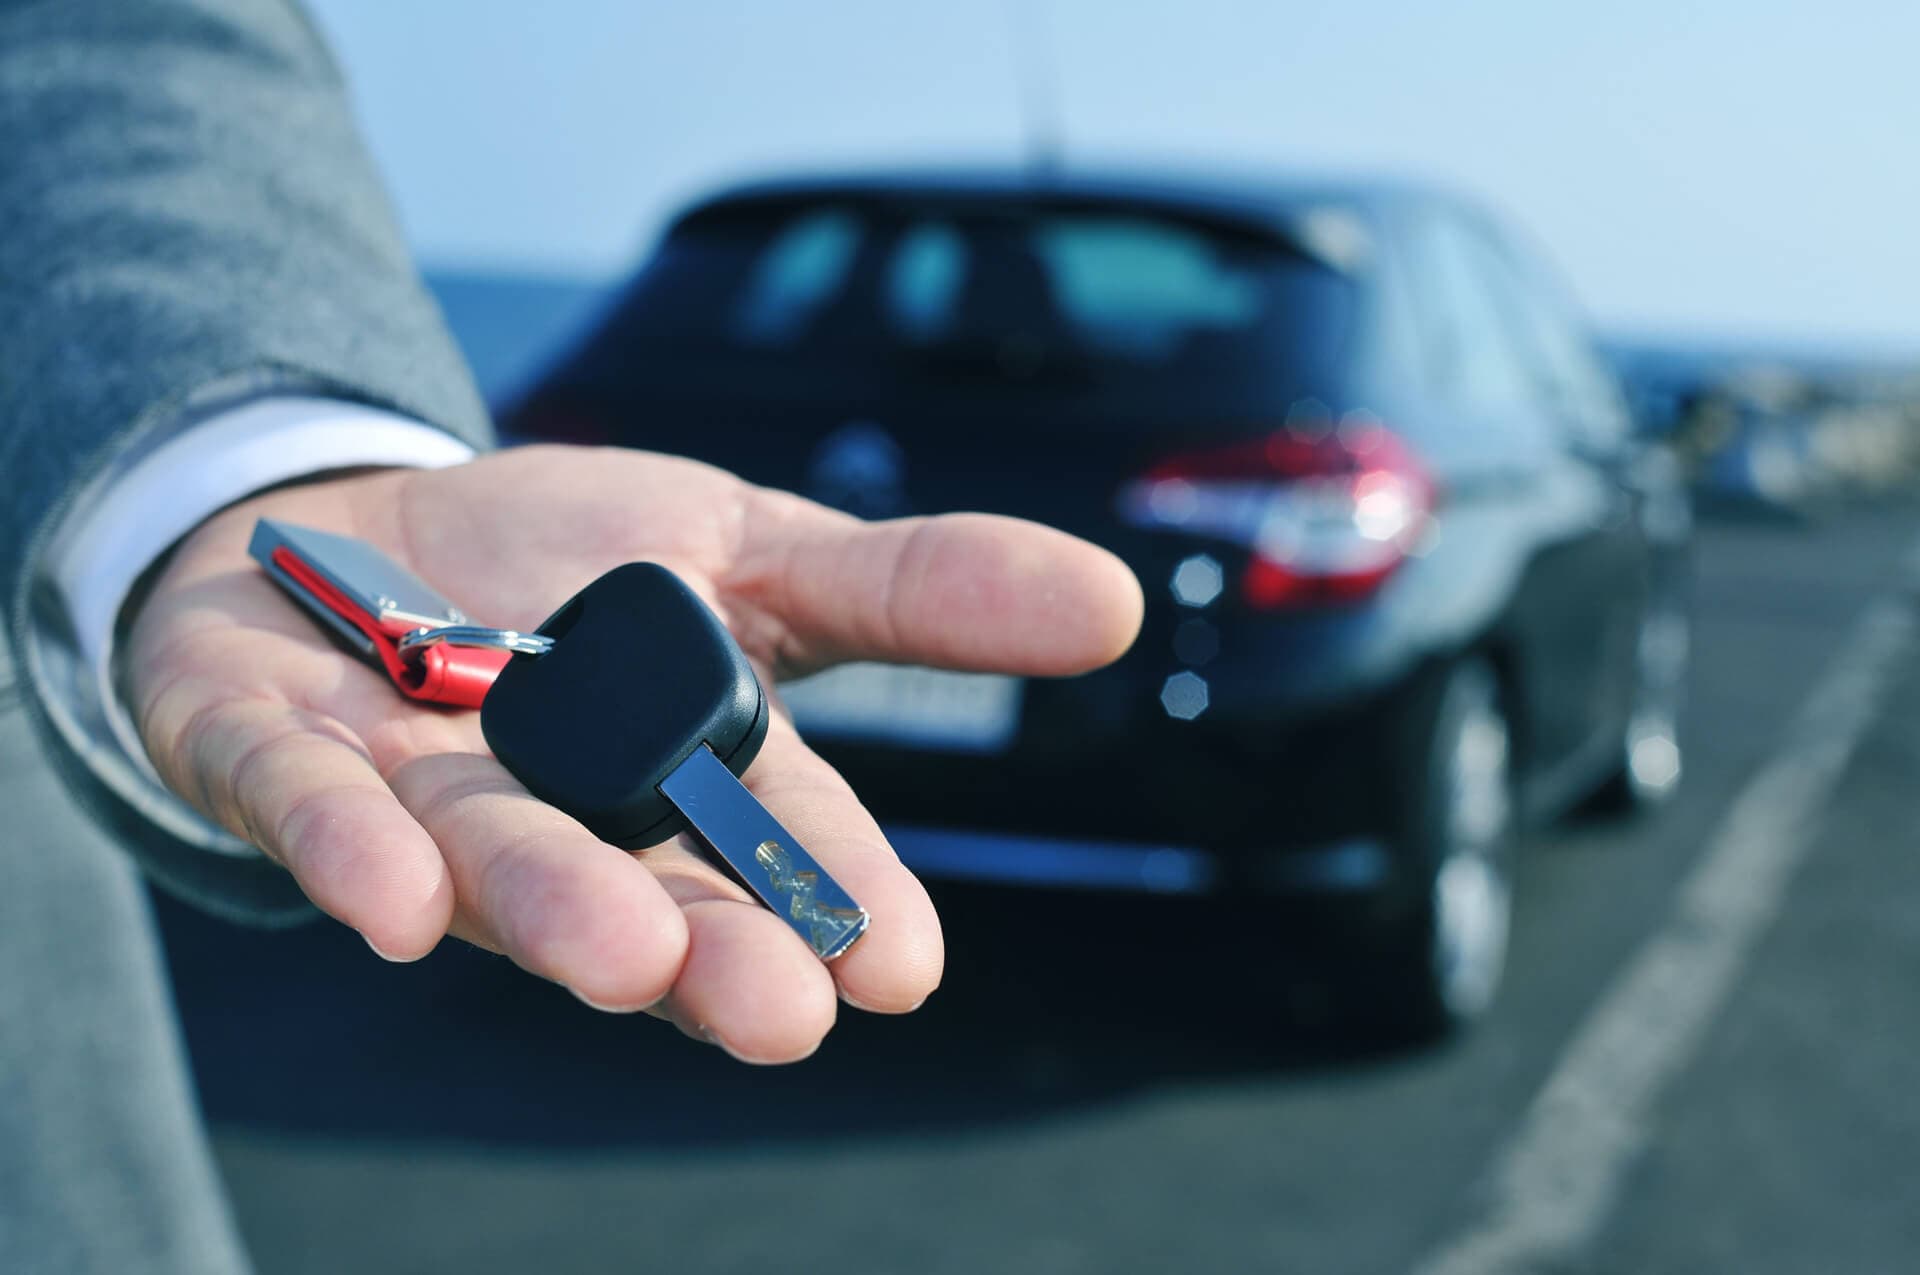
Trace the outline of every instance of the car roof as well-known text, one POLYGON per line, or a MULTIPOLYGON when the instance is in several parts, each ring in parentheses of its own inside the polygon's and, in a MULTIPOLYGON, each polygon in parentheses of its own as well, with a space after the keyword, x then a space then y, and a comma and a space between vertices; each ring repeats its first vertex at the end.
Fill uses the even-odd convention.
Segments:
POLYGON ((993 202, 1063 201, 1137 206, 1291 233, 1304 210, 1333 203, 1377 224, 1394 211, 1450 198, 1435 188, 1399 179, 1299 177, 1253 169, 1183 167, 1178 165, 1119 167, 1009 165, 933 166, 789 174, 735 184, 713 192, 687 209, 675 224, 718 212, 760 204, 789 204, 837 201, 943 200, 993 202))

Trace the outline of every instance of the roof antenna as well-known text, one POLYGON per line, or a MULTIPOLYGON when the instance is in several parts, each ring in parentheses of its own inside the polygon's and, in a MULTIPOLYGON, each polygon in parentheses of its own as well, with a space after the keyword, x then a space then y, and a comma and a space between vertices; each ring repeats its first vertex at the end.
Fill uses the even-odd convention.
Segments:
POLYGON ((1048 24, 1049 5, 1043 0, 1006 0, 1015 77, 1029 168, 1034 176, 1043 178, 1057 174, 1062 165, 1061 121, 1048 24))

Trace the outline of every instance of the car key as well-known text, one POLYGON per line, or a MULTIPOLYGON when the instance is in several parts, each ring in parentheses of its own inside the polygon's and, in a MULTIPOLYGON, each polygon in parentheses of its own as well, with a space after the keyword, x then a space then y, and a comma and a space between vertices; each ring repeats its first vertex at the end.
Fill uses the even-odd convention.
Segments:
POLYGON ((679 577, 655 563, 631 563, 604 574, 552 614, 533 635, 474 625, 444 598, 363 542, 262 519, 255 532, 251 553, 296 599, 363 653, 377 658, 403 692, 418 698, 481 709, 482 730, 495 755, 533 794, 576 818, 599 837, 627 849, 644 849, 690 827, 729 870, 827 961, 843 954, 866 930, 870 917, 739 781, 765 739, 771 707, 753 669, 725 626, 679 577))
POLYGON ((591 583, 537 629, 553 646, 546 654, 512 658, 481 706, 482 728, 495 755, 536 795, 569 813, 605 840, 631 849, 657 844, 690 825, 742 881, 828 961, 845 951, 867 927, 868 916, 739 781, 764 741, 772 709, 752 667, 726 627, 686 584, 663 566, 641 562, 617 567, 591 583))
POLYGON ((474 627, 457 607, 364 541, 262 518, 250 538, 249 553, 264 570, 323 625, 363 655, 380 664, 400 691, 411 698, 460 707, 478 708, 500 668, 515 650, 544 649, 544 642, 514 632, 474 627), (407 637, 431 631, 445 637, 464 635, 466 640, 407 645, 407 637))

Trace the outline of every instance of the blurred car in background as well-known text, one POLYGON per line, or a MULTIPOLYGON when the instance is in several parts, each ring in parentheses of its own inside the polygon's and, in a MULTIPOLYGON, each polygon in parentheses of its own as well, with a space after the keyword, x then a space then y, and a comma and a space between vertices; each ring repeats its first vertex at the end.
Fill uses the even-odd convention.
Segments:
POLYGON ((805 178, 735 188, 684 212, 593 334, 509 416, 516 436, 616 443, 691 455, 869 517, 979 509, 1037 519, 1108 546, 1139 573, 1148 602, 1140 640, 1113 668, 1050 682, 857 665, 790 686, 788 699, 808 737, 854 782, 909 864, 925 874, 1173 893, 1305 892, 1347 898, 1342 953, 1367 1014, 1398 1030, 1438 1033, 1481 1014, 1498 986, 1511 913, 1514 830, 1597 797, 1628 807, 1660 798, 1679 776, 1678 718, 1687 636, 1683 586, 1688 507, 1671 458, 1635 436, 1618 384, 1533 252, 1464 201, 1408 186, 1293 183, 1227 175, 1030 173, 1011 169, 805 178))
POLYGON ((1604 347, 1624 381, 1643 430, 1664 439, 1688 476, 1702 513, 1764 514, 1799 520, 1817 517, 1851 502, 1904 491, 1920 471, 1920 386, 1908 360, 1759 346, 1697 347, 1680 343, 1614 340, 1604 347))

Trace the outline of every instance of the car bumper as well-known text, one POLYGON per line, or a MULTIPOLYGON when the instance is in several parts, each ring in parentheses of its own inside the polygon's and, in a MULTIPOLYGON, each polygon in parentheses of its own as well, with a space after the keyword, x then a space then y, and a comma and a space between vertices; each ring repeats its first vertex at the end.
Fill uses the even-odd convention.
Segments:
POLYGON ((885 830, 903 863, 921 877, 1034 887, 1182 896, 1215 896, 1251 887, 1264 892, 1314 894, 1366 894, 1385 890, 1394 878, 1393 858, 1382 841, 1360 837, 1325 846, 1228 854, 1198 846, 1153 844, 890 824, 885 830))

